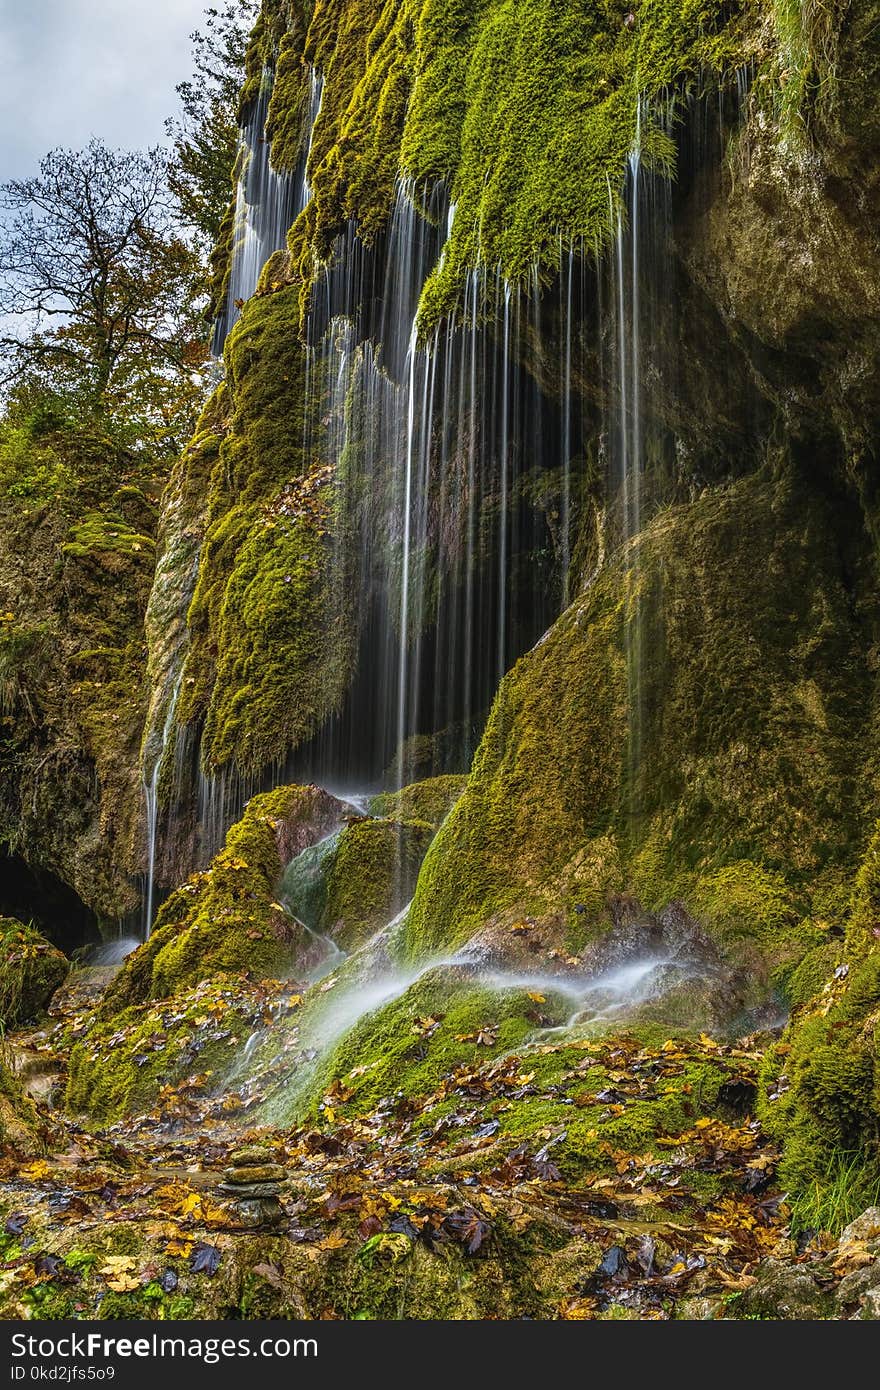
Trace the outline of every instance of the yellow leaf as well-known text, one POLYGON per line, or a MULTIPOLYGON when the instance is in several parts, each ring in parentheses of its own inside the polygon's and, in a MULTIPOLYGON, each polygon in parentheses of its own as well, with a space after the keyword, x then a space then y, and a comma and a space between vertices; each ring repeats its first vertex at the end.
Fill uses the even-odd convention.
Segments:
POLYGON ((337 1232, 329 1235, 317 1243, 318 1248, 324 1250, 334 1250, 344 1248, 348 1243, 348 1239, 337 1232))
POLYGON ((107 1287, 112 1291, 124 1293, 131 1292, 140 1288, 141 1282, 138 1278, 125 1274, 106 1278, 107 1287))
POLYGON ((19 1176, 27 1180, 38 1180, 46 1177, 50 1175, 51 1169, 49 1163, 44 1160, 40 1159, 23 1166, 19 1171, 19 1176))
POLYGON ((193 1249, 194 1242, 192 1238, 187 1236, 174 1236, 169 1241, 166 1247, 165 1254, 171 1256, 188 1257, 193 1249))

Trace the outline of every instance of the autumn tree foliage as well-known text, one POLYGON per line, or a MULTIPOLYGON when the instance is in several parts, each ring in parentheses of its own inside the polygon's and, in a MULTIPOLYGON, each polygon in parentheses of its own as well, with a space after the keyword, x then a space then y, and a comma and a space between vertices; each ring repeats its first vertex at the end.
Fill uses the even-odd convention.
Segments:
POLYGON ((80 418, 93 418, 127 444, 170 455, 178 451, 187 437, 205 390, 200 373, 208 358, 204 320, 204 264, 196 246, 181 227, 175 200, 169 186, 169 155, 161 147, 142 152, 119 151, 94 138, 82 151, 55 149, 44 158, 33 177, 8 182, 0 188, 0 206, 6 215, 0 224, 0 346, 3 381, 17 393, 45 393, 64 400, 80 418))

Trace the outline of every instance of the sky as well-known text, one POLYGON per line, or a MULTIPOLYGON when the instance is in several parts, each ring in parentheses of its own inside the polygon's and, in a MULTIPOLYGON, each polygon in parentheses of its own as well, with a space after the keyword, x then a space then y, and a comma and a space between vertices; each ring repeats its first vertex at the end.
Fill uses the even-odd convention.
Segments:
POLYGON ((94 135, 117 147, 136 148, 158 143, 164 136, 164 119, 176 109, 175 85, 191 73, 189 34, 198 26, 210 0, 0 0, 0 182, 32 173, 42 155, 54 147, 80 148, 94 135))

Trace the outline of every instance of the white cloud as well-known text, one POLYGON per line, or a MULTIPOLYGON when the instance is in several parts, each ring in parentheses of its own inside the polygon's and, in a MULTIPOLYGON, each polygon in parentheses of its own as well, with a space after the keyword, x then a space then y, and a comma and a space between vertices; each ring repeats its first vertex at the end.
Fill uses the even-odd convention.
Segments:
POLYGON ((175 84, 189 75, 191 63, 188 36, 200 23, 209 0, 0 0, 0 179, 28 173, 44 153, 55 146, 80 147, 93 134, 115 145, 133 147, 154 144, 163 138, 163 120, 175 110, 175 84))

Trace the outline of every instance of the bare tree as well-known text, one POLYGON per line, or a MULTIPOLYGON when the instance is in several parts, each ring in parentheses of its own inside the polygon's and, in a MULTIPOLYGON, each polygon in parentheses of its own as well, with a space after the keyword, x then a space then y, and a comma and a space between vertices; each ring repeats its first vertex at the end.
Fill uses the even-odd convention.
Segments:
POLYGON ((146 152, 116 151, 94 138, 83 151, 54 150, 43 159, 36 177, 8 182, 0 188, 0 206, 7 215, 0 223, 0 343, 6 383, 34 380, 76 397, 79 409, 129 422, 135 438, 139 429, 174 450, 186 435, 201 392, 201 383, 193 378, 208 356, 202 319, 204 268, 198 253, 181 232, 168 182, 168 154, 159 147, 146 152))

